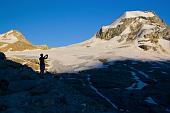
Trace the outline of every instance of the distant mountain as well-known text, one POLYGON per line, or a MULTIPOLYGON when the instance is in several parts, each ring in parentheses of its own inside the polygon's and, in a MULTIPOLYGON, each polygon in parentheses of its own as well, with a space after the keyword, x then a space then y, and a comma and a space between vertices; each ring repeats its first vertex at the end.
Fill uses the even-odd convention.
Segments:
POLYGON ((15 30, 12 30, 8 32, 0 35, 0 51, 6 52, 7 51, 20 51, 27 50, 42 49, 40 50, 48 49, 48 46, 45 45, 39 46, 32 45, 28 40, 27 41, 23 34, 15 30))
POLYGON ((93 42, 96 38, 99 39, 110 41, 110 40, 114 42, 113 43, 114 45, 123 46, 131 46, 135 45, 138 48, 140 48, 146 51, 148 50, 155 51, 161 53, 170 53, 170 29, 165 22, 161 19, 153 12, 133 11, 128 11, 130 12, 125 12, 123 16, 122 16, 111 24, 106 26, 103 26, 97 33, 93 38, 93 42))

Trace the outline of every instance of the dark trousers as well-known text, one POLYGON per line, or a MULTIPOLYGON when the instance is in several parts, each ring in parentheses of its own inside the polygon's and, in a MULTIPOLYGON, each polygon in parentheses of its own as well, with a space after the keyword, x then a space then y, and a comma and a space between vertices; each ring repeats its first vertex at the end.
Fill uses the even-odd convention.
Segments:
POLYGON ((44 74, 45 68, 45 64, 40 64, 40 74, 44 74))

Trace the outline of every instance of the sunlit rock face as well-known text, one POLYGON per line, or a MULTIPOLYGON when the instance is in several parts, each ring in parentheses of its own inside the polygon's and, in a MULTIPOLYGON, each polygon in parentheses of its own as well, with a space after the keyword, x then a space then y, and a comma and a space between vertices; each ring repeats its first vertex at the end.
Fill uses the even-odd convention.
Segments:
POLYGON ((8 32, 0 35, 0 51, 6 52, 7 51, 20 51, 29 50, 42 49, 40 50, 48 49, 48 46, 47 45, 43 45, 37 46, 33 45, 27 40, 26 39, 23 34, 15 30, 12 30, 8 32))
POLYGON ((110 25, 106 26, 103 26, 100 30, 96 35, 96 39, 97 38, 105 40, 112 40, 116 39, 117 43, 120 43, 125 45, 134 43, 136 46, 144 50, 151 50, 161 52, 165 52, 163 53, 169 52, 169 49, 166 49, 170 47, 170 28, 166 25, 164 21, 159 18, 155 13, 151 12, 134 11, 130 11, 128 12, 127 12, 117 20, 110 25))

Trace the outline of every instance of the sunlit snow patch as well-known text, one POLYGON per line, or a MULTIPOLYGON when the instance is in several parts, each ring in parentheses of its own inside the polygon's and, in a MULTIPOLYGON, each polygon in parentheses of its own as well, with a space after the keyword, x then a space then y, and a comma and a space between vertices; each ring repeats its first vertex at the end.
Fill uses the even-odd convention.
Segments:
POLYGON ((1 38, 0 36, 0 42, 9 43, 14 43, 18 41, 18 38, 17 37, 13 35, 9 35, 9 36, 1 38))

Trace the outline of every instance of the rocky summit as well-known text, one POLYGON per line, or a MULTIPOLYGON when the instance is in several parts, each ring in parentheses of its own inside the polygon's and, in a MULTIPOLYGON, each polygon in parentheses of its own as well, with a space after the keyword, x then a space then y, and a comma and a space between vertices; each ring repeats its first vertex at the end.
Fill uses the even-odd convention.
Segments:
POLYGON ((7 51, 16 51, 31 50, 40 49, 45 50, 43 49, 48 49, 48 46, 45 45, 39 46, 32 45, 28 40, 27 41, 23 34, 15 30, 12 30, 8 32, 0 35, 0 51, 6 52, 7 51))
POLYGON ((154 51, 167 53, 170 52, 169 50, 170 46, 170 29, 164 21, 165 20, 160 19, 154 12, 131 11, 127 12, 113 23, 107 26, 103 26, 100 30, 95 36, 97 38, 99 38, 105 40, 113 40, 117 41, 114 43, 118 43, 121 45, 131 45, 135 44, 137 48, 138 47, 146 51, 146 50, 150 50, 154 51))

